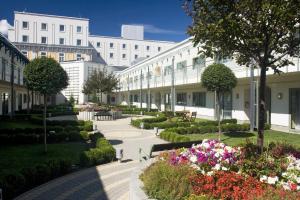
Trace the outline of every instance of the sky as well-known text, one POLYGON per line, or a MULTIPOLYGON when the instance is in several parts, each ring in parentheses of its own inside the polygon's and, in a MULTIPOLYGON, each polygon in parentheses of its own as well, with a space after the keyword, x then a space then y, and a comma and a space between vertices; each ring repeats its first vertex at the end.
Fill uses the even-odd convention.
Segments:
POLYGON ((160 40, 181 41, 187 38, 186 30, 191 21, 182 8, 183 0, 0 0, 0 20, 4 20, 0 23, 0 31, 5 25, 5 20, 7 20, 9 24, 13 25, 13 19, 14 11, 24 11, 38 13, 76 17, 90 18, 90 34, 96 35, 113 36, 120 37, 121 27, 122 24, 137 24, 144 25, 145 33, 145 39, 160 40))

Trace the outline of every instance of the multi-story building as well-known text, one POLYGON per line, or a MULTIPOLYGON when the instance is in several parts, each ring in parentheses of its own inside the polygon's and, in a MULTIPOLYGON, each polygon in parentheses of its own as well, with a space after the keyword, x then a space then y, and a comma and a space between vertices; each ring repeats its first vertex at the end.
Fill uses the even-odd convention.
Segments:
MULTIPOLYGON (((175 46, 157 55, 142 61, 118 73, 120 81, 120 89, 118 92, 118 103, 135 105, 139 107, 156 108, 160 110, 187 110, 197 112, 197 116, 202 118, 213 119, 216 117, 215 101, 215 94, 206 90, 201 84, 201 75, 204 69, 209 65, 215 62, 223 63, 229 67, 234 73, 238 79, 238 84, 232 91, 223 95, 221 99, 221 108, 222 118, 235 118, 240 122, 249 122, 250 116, 250 69, 245 66, 238 65, 233 58, 223 59, 214 59, 206 58, 198 54, 198 46, 194 47, 191 38, 179 43, 175 46)), ((296 65, 290 65, 280 69, 285 73, 279 75, 274 75, 271 69, 267 72, 266 104, 267 110, 266 114, 267 122, 271 124, 272 128, 282 130, 300 131, 300 55, 293 57, 288 58, 296 65)), ((255 79, 254 83, 258 84, 259 78, 259 69, 254 70, 255 79)), ((256 108, 256 114, 258 113, 257 106, 256 108)))
POLYGON ((93 52, 93 48, 89 47, 88 37, 89 35, 89 20, 84 18, 79 18, 59 16, 22 12, 15 12, 14 21, 14 26, 8 30, 8 37, 10 41, 21 50, 23 54, 27 56, 30 60, 40 56, 44 56, 51 57, 60 62, 62 61, 79 60, 83 59, 87 60, 91 60, 93 52))
POLYGON ((33 93, 27 89, 24 83, 23 75, 23 71, 25 66, 29 61, 13 44, 0 33, 0 115, 6 115, 14 112, 15 111, 23 110, 32 107, 32 99, 34 104, 34 105, 42 103, 42 98, 40 98, 40 95, 33 93))

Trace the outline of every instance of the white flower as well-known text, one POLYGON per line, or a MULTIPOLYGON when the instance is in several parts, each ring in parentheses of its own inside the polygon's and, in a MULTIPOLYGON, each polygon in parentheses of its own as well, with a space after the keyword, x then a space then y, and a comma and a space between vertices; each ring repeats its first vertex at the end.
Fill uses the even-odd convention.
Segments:
POLYGON ((222 167, 223 172, 224 171, 228 171, 228 168, 224 167, 222 167))
POLYGON ((263 182, 267 181, 268 177, 264 175, 260 177, 260 181, 263 182))
POLYGON ((222 169, 221 168, 221 165, 220 164, 216 164, 213 168, 213 169, 218 170, 222 169))
POLYGON ((190 157, 190 161, 193 163, 196 163, 197 161, 197 156, 193 155, 190 157))
POLYGON ((278 177, 276 176, 274 177, 268 177, 267 180, 268 184, 274 184, 278 181, 278 177))
POLYGON ((300 177, 297 177, 296 180, 297 183, 300 184, 300 177))
POLYGON ((208 177, 209 176, 212 176, 213 175, 213 171, 211 171, 207 172, 208 177))

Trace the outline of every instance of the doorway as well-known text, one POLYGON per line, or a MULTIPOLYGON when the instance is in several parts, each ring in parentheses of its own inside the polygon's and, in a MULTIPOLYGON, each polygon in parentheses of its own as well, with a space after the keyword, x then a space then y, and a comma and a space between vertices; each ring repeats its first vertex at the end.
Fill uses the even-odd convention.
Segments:
POLYGON ((290 123, 291 129, 297 130, 300 130, 300 88, 294 88, 290 89, 290 108, 291 124, 290 123))
POLYGON ((164 100, 165 107, 165 111, 171 111, 171 94, 170 93, 166 93, 164 97, 165 97, 164 100))

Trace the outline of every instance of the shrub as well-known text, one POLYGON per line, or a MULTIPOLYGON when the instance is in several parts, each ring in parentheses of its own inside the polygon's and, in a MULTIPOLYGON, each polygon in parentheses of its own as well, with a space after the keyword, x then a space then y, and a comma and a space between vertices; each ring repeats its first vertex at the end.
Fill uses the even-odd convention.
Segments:
POLYGON ((146 192, 150 198, 159 199, 172 200, 176 200, 183 199, 189 195, 191 191, 191 187, 189 181, 189 177, 195 172, 189 166, 185 165, 171 166, 165 162, 159 161, 153 164, 145 170, 143 174, 140 177, 144 184, 144 188, 146 192))
POLYGON ((89 140, 89 135, 87 131, 80 131, 81 138, 84 140, 89 140))
POLYGON ((93 122, 91 121, 85 121, 84 128, 85 131, 93 131, 93 122))
POLYGON ((3 190, 3 197, 7 199, 11 199, 17 194, 19 194, 24 191, 25 182, 26 184, 24 176, 20 173, 15 171, 11 171, 11 172, 5 175, 0 182, 0 188, 4 189, 3 190))
POLYGON ((39 177, 36 180, 37 184, 41 184, 45 182, 50 179, 51 175, 51 172, 50 167, 49 167, 45 164, 38 164, 38 166, 37 164, 35 168, 36 170, 36 177, 39 177))
POLYGON ((68 134, 70 142, 71 141, 81 141, 82 139, 82 138, 79 132, 75 131, 70 132, 68 134))

